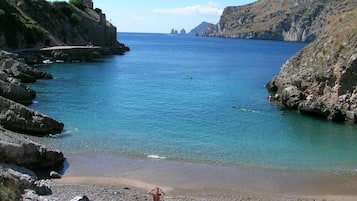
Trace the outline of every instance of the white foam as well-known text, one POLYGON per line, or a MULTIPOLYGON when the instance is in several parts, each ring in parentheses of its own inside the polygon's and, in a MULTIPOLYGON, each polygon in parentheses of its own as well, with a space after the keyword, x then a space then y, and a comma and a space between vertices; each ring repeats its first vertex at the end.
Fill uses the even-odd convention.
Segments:
POLYGON ((157 155, 149 155, 146 157, 154 159, 166 159, 166 157, 164 157, 157 155))

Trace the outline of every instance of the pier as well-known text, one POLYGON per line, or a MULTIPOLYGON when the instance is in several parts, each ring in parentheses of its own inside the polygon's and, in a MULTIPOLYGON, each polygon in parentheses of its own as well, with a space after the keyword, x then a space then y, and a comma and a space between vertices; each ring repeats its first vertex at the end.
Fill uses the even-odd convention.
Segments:
POLYGON ((42 48, 39 50, 42 52, 47 56, 53 59, 54 60, 61 60, 66 62, 77 61, 85 61, 92 60, 101 56, 100 50, 101 51, 102 50, 102 46, 96 46, 88 45, 86 46, 57 46, 42 48))
POLYGON ((65 50, 86 50, 99 49, 103 48, 100 46, 55 46, 51 47, 48 47, 39 49, 42 51, 48 51, 65 50))

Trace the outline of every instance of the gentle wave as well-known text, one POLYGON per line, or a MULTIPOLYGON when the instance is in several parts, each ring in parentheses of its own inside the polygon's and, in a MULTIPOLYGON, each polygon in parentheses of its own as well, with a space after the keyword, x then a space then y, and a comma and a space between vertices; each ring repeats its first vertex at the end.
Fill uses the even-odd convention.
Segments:
POLYGON ((147 158, 158 159, 165 159, 167 158, 162 156, 156 155, 147 155, 147 158))

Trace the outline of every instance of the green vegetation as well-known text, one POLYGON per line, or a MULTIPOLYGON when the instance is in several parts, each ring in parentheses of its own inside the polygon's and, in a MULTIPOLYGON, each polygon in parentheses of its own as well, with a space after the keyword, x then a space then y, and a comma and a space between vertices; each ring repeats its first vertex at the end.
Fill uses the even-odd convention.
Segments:
POLYGON ((0 166, 0 200, 5 201, 19 200, 18 193, 19 195, 19 185, 15 183, 11 175, 8 173, 0 166))
POLYGON ((42 41, 45 35, 45 31, 41 28, 37 22, 23 15, 15 8, 13 4, 8 1, 4 0, 0 0, 1 9, 0 14, 0 29, 3 33, 5 37, 5 41, 8 46, 12 48, 18 48, 20 44, 25 44, 26 47, 30 47, 35 46, 38 41, 42 41))
POLYGON ((355 8, 355 9, 351 11, 346 13, 338 18, 329 28, 331 30, 335 29, 333 37, 333 44, 337 49, 342 50, 345 48, 345 44, 350 37, 357 34, 357 27, 355 23, 355 19, 357 19, 357 8, 355 8))
POLYGON ((13 189, 6 186, 5 186, 3 182, 1 182, 0 185, 0 196, 1 200, 8 201, 12 200, 16 200, 16 194, 14 189, 13 191, 13 189))
POLYGON ((70 0, 69 2, 74 5, 78 8, 82 10, 83 10, 87 7, 84 1, 85 0, 70 0))
POLYGON ((72 13, 70 19, 71 24, 74 25, 79 25, 80 24, 80 20, 81 20, 80 18, 76 13, 72 13))

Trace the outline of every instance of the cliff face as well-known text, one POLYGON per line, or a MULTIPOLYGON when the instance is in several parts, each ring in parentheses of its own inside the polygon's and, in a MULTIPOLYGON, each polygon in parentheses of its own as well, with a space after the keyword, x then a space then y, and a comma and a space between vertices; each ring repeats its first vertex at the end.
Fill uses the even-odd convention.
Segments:
POLYGON ((280 95, 279 101, 284 105, 297 110, 301 112, 327 118, 333 120, 349 120, 357 123, 357 23, 357 7, 353 6, 351 11, 338 15, 330 16, 331 23, 324 28, 321 34, 318 38, 284 64, 279 75, 268 83, 268 89, 280 95))
POLYGON ((300 41, 310 42, 316 38, 327 24, 330 23, 330 17, 338 15, 347 11, 352 7, 356 7, 356 1, 352 0, 343 0, 339 1, 329 0, 260 0, 256 2, 245 6, 227 7, 223 13, 218 24, 205 30, 204 35, 207 36, 212 36, 236 38, 266 39, 271 40, 300 41))
POLYGON ((124 46, 116 40, 116 27, 107 21, 105 16, 99 8, 94 10, 90 7, 84 7, 81 9, 71 4, 64 2, 48 2, 44 0, 0 0, 0 46, 4 49, 27 48, 61 45, 84 45, 91 44, 106 47, 119 47, 124 46))
POLYGON ((197 26, 189 32, 190 35, 201 36, 202 36, 205 30, 211 26, 213 26, 215 25, 207 22, 203 22, 197 26))

